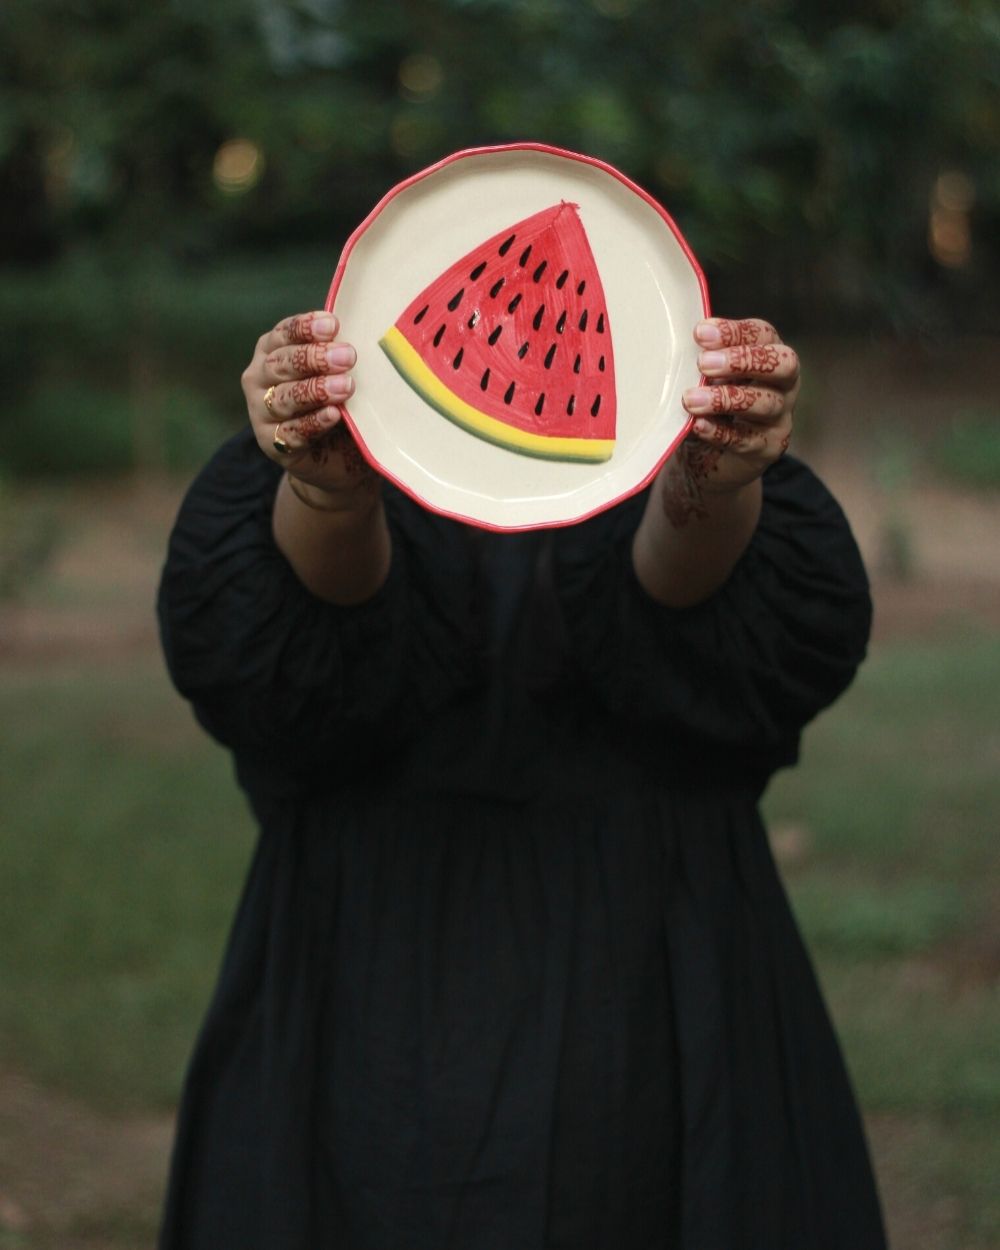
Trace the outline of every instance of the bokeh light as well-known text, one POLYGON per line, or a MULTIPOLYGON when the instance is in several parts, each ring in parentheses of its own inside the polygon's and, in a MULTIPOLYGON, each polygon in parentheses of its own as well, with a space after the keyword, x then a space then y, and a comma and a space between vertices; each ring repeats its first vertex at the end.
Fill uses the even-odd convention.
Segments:
POLYGON ((265 166, 264 154, 257 144, 245 138, 235 138, 227 141, 220 146, 214 157, 212 176, 216 187, 224 193, 231 195, 243 194, 256 186, 263 174, 265 166))
POLYGON ((50 200, 55 201, 64 197, 68 192, 78 148, 77 138, 73 130, 66 126, 58 125, 52 129, 49 143, 45 152, 44 164, 46 192, 50 200))
POLYGON ((930 198, 928 244, 931 254, 937 263, 946 268, 960 268, 968 264, 972 253, 972 244, 969 214, 975 202, 975 187, 971 178, 960 170, 949 170, 941 173, 935 181, 930 198))
POLYGON ((942 173, 935 182, 934 191, 935 200, 941 207, 951 211, 968 213, 975 203, 975 187, 971 178, 961 171, 950 170, 942 173))
POLYGON ((423 102, 430 99, 439 91, 443 81, 443 68, 437 57, 426 53, 415 53, 406 57, 400 64, 398 74, 401 96, 412 102, 423 102))

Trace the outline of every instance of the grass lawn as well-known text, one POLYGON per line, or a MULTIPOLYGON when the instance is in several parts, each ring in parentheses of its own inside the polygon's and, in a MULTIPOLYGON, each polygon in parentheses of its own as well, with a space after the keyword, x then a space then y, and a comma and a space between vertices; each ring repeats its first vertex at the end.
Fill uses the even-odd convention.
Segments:
POLYGON ((970 631, 940 642, 883 644, 872 656, 852 692, 808 732, 801 768, 776 779, 765 804, 791 897, 820 974, 870 1128, 873 1147, 896 1249, 995 1250, 1000 1244, 1000 937, 1000 716, 1000 638, 970 631))
POLYGON ((0 919, 4 993, 0 995, 0 1056, 33 1075, 118 1112, 171 1107, 212 983, 251 847, 252 828, 225 753, 211 745, 168 684, 156 657, 129 664, 5 671, 0 689, 0 875, 6 896, 0 919))
MULTIPOLYGON (((971 632, 937 642, 881 644, 852 692, 807 734, 802 767, 775 780, 765 803, 790 893, 818 966, 870 1126, 876 1161, 898 1250, 995 1250, 1000 1244, 1000 1046, 1000 936, 996 826, 1000 805, 1000 638, 971 632)), ((141 1115, 171 1107, 211 985, 251 848, 252 830, 225 755, 210 745, 167 685, 156 658, 110 666, 63 665, 3 672, 0 688, 0 874, 6 902, 0 912, 3 992, 0 996, 0 1062, 106 1111, 141 1115)))

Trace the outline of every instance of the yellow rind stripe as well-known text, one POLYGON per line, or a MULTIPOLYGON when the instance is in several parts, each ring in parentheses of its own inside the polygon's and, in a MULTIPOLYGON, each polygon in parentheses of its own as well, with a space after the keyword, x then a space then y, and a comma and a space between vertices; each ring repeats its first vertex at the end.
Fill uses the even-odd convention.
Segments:
POLYGON ((502 447, 540 458, 589 462, 607 461, 614 451, 615 441, 564 437, 548 437, 523 431, 481 412, 451 391, 431 370, 397 327, 393 325, 378 342, 394 366, 409 385, 440 413, 464 429, 502 447))

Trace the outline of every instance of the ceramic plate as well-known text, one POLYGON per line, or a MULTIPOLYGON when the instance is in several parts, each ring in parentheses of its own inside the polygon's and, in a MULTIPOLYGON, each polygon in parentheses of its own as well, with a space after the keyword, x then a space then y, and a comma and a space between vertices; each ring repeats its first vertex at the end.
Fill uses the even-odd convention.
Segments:
POLYGON ((533 143, 462 151, 404 181, 387 194, 346 243, 326 302, 341 320, 343 337, 357 347, 356 388, 345 414, 363 452, 377 470, 431 510, 494 530, 520 530, 569 524, 599 512, 642 488, 682 439, 690 421, 681 404, 681 391, 700 382, 692 326, 709 311, 706 285, 699 266, 667 212, 625 176, 601 161, 533 143))

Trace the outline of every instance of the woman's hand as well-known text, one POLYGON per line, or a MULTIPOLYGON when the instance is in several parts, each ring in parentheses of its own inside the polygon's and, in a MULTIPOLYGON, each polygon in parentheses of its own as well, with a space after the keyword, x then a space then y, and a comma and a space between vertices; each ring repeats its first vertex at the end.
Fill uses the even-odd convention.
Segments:
POLYGON ((303 584, 318 597, 339 605, 363 603, 385 582, 391 562, 391 539, 379 488, 382 479, 364 461, 342 418, 342 405, 354 389, 349 371, 357 360, 353 346, 335 340, 340 328, 336 316, 325 312, 312 312, 287 318, 259 339, 254 356, 241 377, 251 424, 262 452, 286 469, 274 499, 273 530, 275 541, 303 584))
POLYGON ((340 325, 333 314, 319 311, 288 317, 259 339, 253 357, 241 379, 252 427, 262 451, 307 486, 304 490, 325 504, 323 493, 348 505, 355 492, 372 493, 377 489, 378 477, 365 462, 342 419, 342 405, 353 392, 355 386, 349 371, 357 361, 353 346, 336 340, 340 325))
POLYGON ((759 319, 731 320, 714 318, 698 323, 693 334, 701 349, 698 362, 707 384, 684 392, 683 405, 694 419, 690 432, 677 454, 662 497, 669 521, 677 527, 705 513, 709 495, 737 490, 755 481, 787 449, 791 436, 794 406, 799 388, 799 364, 797 354, 782 342, 774 327, 759 319))
POLYGON ((633 544, 633 562, 638 579, 652 598, 671 607, 686 607, 704 600, 725 582, 752 537, 760 512, 762 498, 761 475, 788 448, 799 375, 798 358, 768 323, 756 319, 732 320, 714 318, 698 323, 693 336, 702 349, 698 362, 707 383, 684 393, 683 404, 694 419, 688 437, 658 475, 633 544))

